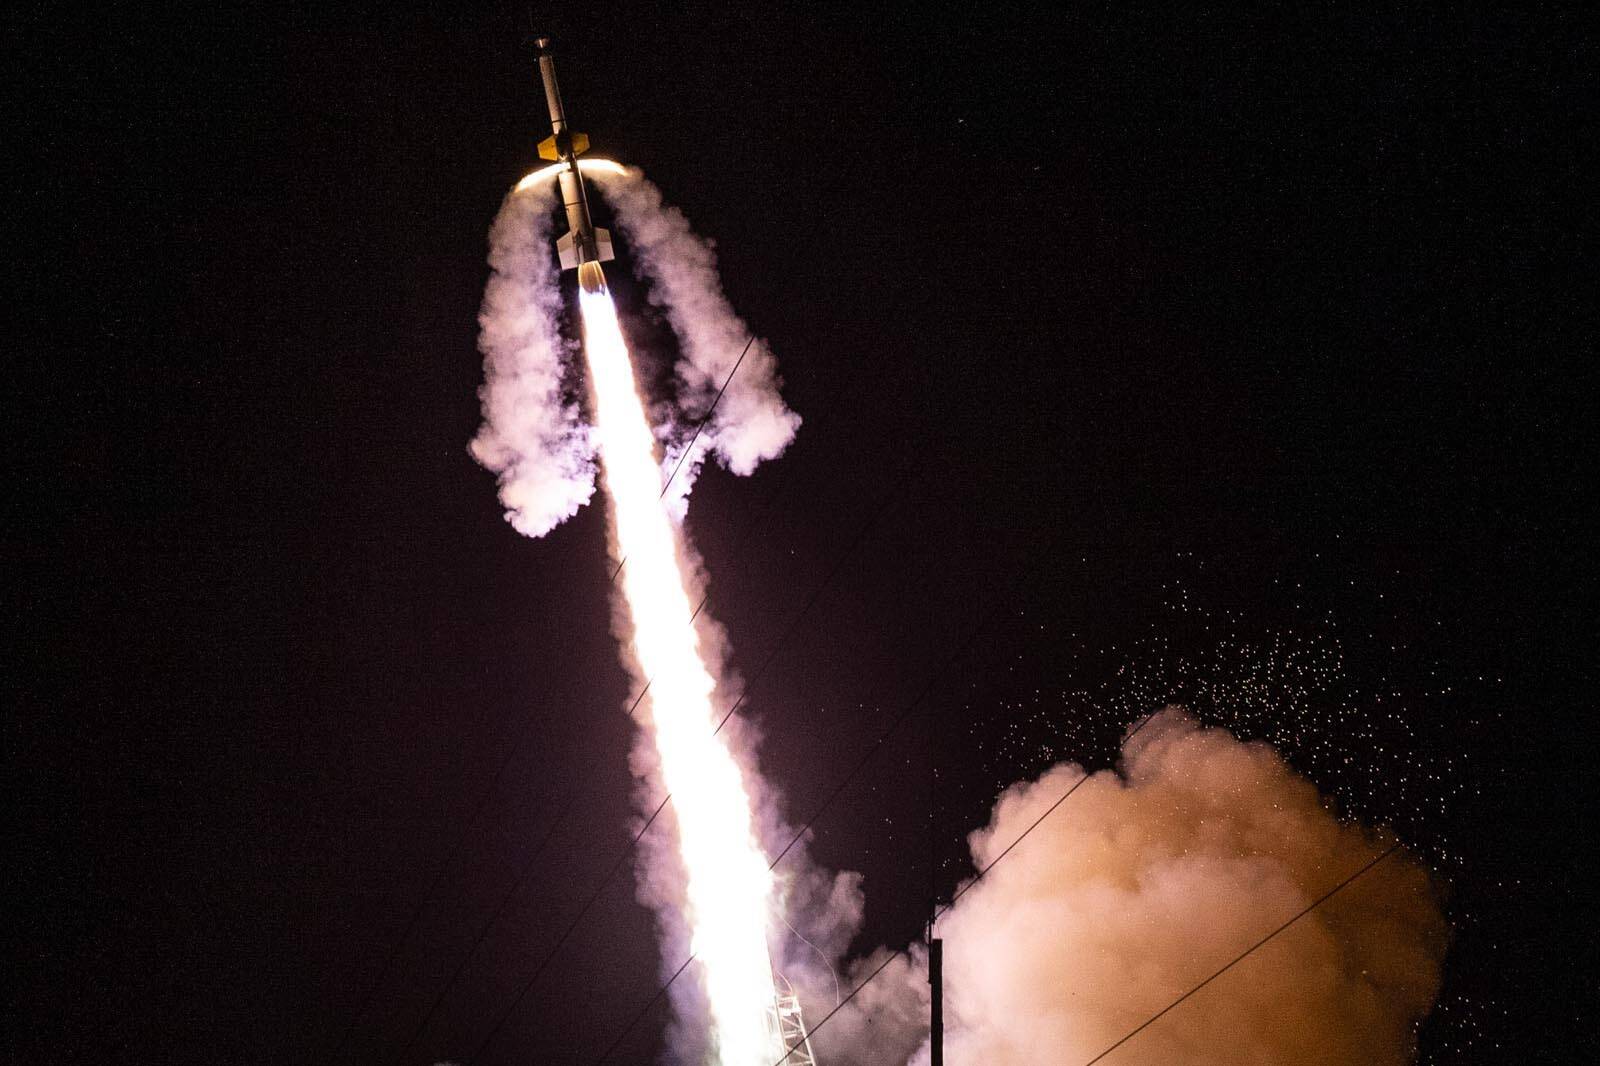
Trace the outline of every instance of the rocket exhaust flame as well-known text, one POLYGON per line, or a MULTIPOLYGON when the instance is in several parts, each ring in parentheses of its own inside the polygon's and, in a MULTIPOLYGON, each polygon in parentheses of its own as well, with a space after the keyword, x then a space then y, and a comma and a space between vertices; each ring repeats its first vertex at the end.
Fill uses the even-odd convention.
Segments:
POLYGON ((701 971, 711 1022, 711 1043, 723 1066, 768 1066, 781 1052, 767 1021, 776 995, 767 944, 768 916, 773 897, 773 879, 756 838, 752 807, 741 769, 725 743, 715 735, 714 680, 692 623, 693 607, 680 560, 679 530, 661 498, 661 467, 624 338, 598 263, 593 264, 600 286, 579 285, 584 347, 594 397, 595 425, 604 487, 612 501, 617 556, 627 560, 620 587, 632 628, 631 650, 649 690, 638 711, 642 724, 653 733, 664 789, 671 794, 677 818, 680 855, 687 878, 684 915, 701 971))
POLYGON ((607 289, 603 268, 599 262, 587 261, 580 264, 578 268, 578 279, 581 290, 590 294, 606 293, 607 289))

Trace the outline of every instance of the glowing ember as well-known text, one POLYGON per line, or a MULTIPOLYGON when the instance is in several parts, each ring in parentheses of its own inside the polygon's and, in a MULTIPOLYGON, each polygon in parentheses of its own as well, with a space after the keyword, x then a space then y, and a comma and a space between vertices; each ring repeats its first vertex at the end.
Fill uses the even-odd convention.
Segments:
POLYGON ((652 725, 664 783, 676 812, 682 861, 687 872, 686 917, 710 1009, 713 1047, 723 1066, 770 1066, 782 1052, 768 1027, 774 992, 766 935, 773 880, 753 832, 751 807, 739 766, 714 732, 713 679, 701 654, 678 548, 678 532, 661 499, 661 470, 612 299, 605 289, 579 292, 585 349, 595 400, 595 422, 605 487, 612 500, 618 554, 627 561, 620 578, 633 629, 632 650, 649 687, 640 715, 652 725))

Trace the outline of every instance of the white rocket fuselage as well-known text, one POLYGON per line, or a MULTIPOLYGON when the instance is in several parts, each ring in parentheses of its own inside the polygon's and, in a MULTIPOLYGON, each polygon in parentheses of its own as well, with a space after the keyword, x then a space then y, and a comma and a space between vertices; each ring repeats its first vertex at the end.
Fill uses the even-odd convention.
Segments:
POLYGON ((578 156, 588 149, 588 139, 584 134, 572 132, 566 118, 548 37, 539 39, 539 66, 552 126, 552 136, 539 145, 540 157, 559 161, 563 166, 558 178, 569 231, 556 243, 563 270, 578 269, 580 286, 587 291, 596 291, 605 284, 599 263, 614 258, 609 232, 594 226, 589 209, 586 190, 578 164, 578 156))

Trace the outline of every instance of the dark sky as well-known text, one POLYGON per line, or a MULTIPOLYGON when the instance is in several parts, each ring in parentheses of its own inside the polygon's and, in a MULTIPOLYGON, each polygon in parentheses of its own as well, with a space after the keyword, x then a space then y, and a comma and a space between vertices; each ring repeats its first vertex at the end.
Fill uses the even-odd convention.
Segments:
MULTIPOLYGON (((1593 1022, 1568 945, 1588 934, 1572 874, 1593 735, 1552 691, 1593 629, 1575 578, 1545 585, 1577 558, 1569 514, 1590 466, 1573 426, 1594 393, 1565 363, 1592 350, 1593 249, 1576 216, 1591 166, 1594 36, 1574 18, 1116 13, 921 5, 894 14, 607 4, 550 14, 569 109, 601 154, 639 165, 717 248, 729 300, 779 356, 790 404, 808 420, 790 454, 747 480, 707 473, 689 517, 764 742, 761 764, 800 822, 932 676, 926 720, 897 734, 817 824, 816 857, 867 874, 865 947, 915 938, 927 892, 928 758, 942 767, 935 837, 940 892, 964 876, 962 844, 1000 788, 1065 756, 1105 764, 1120 726, 1167 697, 1284 747, 1289 758, 1361 816, 1393 824, 1442 870, 1458 932, 1425 1062, 1538 1061, 1593 1022), (1274 634, 1343 653, 1309 726, 1296 730, 1230 698, 1223 644, 1269 645, 1274 634), (1137 691, 1117 680, 1130 662, 1148 669, 1137 691)), ((164 16, 158 7, 75 21, 30 10, 4 16, 26 102, 12 117, 10 248, 22 252, 11 353, 6 690, 6 1058, 42 1062, 329 1062, 391 1063, 507 891, 518 887, 405 1063, 469 1056, 614 860, 629 832, 627 684, 608 630, 603 509, 593 506, 540 542, 515 536, 465 447, 478 422, 476 328, 489 221, 546 133, 523 8, 447 17, 307 6, 164 16), (399 937, 436 877, 441 887, 408 938, 399 937)), ((654 927, 621 877, 594 907, 483 1061, 591 1062, 657 985, 654 927)), ((628 1060, 646 1062, 659 1019, 638 1031, 628 1060)))

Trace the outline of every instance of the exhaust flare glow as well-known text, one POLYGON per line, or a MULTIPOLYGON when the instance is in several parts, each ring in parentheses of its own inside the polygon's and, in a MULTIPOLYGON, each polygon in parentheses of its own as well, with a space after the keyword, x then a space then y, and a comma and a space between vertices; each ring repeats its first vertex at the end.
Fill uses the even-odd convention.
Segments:
MULTIPOLYGON (((555 163, 531 172, 519 180, 513 191, 520 193, 532 188, 545 181, 552 180, 566 167, 566 163, 555 163)), ((627 170, 622 165, 610 160, 600 158, 578 159, 580 172, 593 172, 615 176, 624 176, 627 170)))

